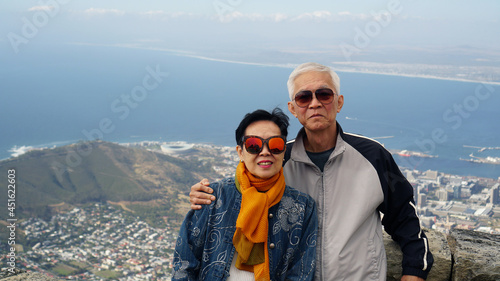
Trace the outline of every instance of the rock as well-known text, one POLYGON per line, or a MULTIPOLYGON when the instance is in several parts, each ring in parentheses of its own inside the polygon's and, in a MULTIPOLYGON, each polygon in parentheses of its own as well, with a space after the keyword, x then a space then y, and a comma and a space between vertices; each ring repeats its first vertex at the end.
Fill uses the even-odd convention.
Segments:
POLYGON ((32 272, 27 272, 27 271, 16 268, 15 268, 13 273, 7 270, 2 270, 0 274, 0 279, 3 281, 61 281, 61 279, 59 279, 45 275, 40 273, 32 272))
POLYGON ((17 268, 2 268, 2 270, 0 272, 0 279, 1 279, 8 278, 6 277, 17 275, 25 272, 27 271, 17 268))
MULTIPOLYGON (((426 281, 493 281, 500 280, 500 261, 497 257, 500 249, 500 235, 495 235, 467 230, 454 230, 447 236, 434 230, 424 229, 429 242, 429 246, 434 258, 434 263, 426 281)), ((386 250, 387 260, 387 281, 399 281, 401 278, 401 266, 402 254, 397 243, 392 240, 388 234, 384 233, 384 242, 386 250)), ((28 272, 22 270, 16 269, 13 274, 3 268, 0 274, 0 280, 5 281, 59 281, 60 279, 54 278, 40 273, 28 272)))
POLYGON ((452 281, 472 280, 477 281, 489 281, 500 280, 500 261, 498 258, 500 247, 500 236, 473 231, 459 230, 457 229, 452 231, 448 237, 448 241, 454 260, 454 264, 452 272, 452 281))
POLYGON ((450 248, 446 239, 446 235, 440 232, 433 230, 425 229, 424 231, 428 239, 429 247, 434 259, 434 263, 430 272, 427 279, 429 281, 446 281, 450 280, 453 266, 453 261, 450 248))
MULTIPOLYGON (((428 239, 431 252, 434 258, 434 263, 427 279, 429 281, 446 281, 450 280, 452 269, 452 261, 451 252, 444 234, 433 230, 425 229, 424 231, 428 239)), ((398 244, 392 240, 388 234, 384 233, 384 242, 386 250, 388 271, 387 269, 387 281, 391 281, 400 280, 402 271, 401 266, 402 254, 398 244)))
POLYGON ((402 253, 400 249, 398 244, 392 240, 392 238, 388 234, 384 232, 384 242, 387 259, 387 281, 393 281, 400 280, 402 271, 401 263, 402 259, 402 253))

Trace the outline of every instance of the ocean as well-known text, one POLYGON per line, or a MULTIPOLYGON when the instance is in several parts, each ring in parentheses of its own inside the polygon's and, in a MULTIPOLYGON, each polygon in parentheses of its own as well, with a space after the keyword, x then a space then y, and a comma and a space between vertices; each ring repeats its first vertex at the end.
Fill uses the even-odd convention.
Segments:
MULTIPOLYGON (((105 46, 77 45, 47 45, 30 46, 18 54, 4 58, 0 70, 0 90, 1 94, 0 115, 0 160, 11 157, 14 149, 24 146, 41 147, 53 147, 95 138, 115 142, 162 141, 179 141, 235 146, 234 129, 245 114, 258 108, 269 109, 279 107, 287 112, 288 96, 285 83, 292 68, 272 65, 245 64, 191 57, 186 53, 105 46)), ((433 158, 395 157, 399 165, 423 171, 430 169, 452 174, 494 178, 500 177, 500 165, 469 162, 461 159, 500 157, 500 86, 481 83, 375 74, 339 72, 345 104, 337 118, 344 131, 359 134, 376 139, 390 149, 414 151, 434 156, 433 158)), ((301 126, 292 115, 289 138, 293 138, 301 126)))

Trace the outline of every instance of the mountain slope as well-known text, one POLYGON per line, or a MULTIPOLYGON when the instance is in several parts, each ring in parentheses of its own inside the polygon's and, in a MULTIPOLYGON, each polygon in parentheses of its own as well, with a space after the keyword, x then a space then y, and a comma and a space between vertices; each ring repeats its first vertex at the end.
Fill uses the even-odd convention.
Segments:
MULTIPOLYGON (((204 177, 210 177, 213 172, 208 165, 175 158, 159 153, 137 148, 129 148, 117 144, 100 141, 76 143, 68 146, 50 149, 31 151, 16 158, 0 161, 0 174, 3 179, 0 183, 0 192, 7 195, 7 171, 14 169, 16 184, 16 218, 35 216, 49 218, 54 211, 54 207, 69 206, 94 202, 119 202, 124 207, 140 213, 159 216, 168 216, 177 220, 183 217, 189 204, 186 197, 192 184, 204 177)), ((0 219, 7 218, 7 208, 0 208, 0 219)))

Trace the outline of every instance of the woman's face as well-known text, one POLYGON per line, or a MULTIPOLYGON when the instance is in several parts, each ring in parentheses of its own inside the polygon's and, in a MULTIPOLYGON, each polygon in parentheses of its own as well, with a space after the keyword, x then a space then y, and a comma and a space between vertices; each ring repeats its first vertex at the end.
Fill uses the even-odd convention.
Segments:
MULTIPOLYGON (((264 144, 262 151, 258 154, 249 154, 245 147, 237 146, 237 151, 240 158, 244 163, 247 169, 255 176, 262 178, 269 178, 275 175, 281 170, 285 153, 283 152, 279 154, 272 154, 269 150, 268 144, 264 144)), ((244 135, 247 136, 257 136, 266 139, 273 136, 280 136, 281 132, 278 126, 272 121, 263 120, 252 123, 246 128, 244 135)))

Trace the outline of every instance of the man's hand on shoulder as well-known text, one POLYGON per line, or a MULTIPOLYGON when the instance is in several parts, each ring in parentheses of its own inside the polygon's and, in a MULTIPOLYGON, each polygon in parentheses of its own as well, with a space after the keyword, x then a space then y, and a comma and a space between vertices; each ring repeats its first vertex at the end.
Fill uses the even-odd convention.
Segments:
POLYGON ((196 210, 201 209, 202 205, 207 205, 211 203, 211 202, 215 200, 215 196, 214 196, 210 194, 214 192, 213 191, 209 186, 209 182, 207 179, 203 179, 203 180, 196 184, 191 187, 190 196, 191 209, 196 210))
POLYGON ((425 279, 415 276, 405 275, 403 277, 402 275, 401 281, 425 281, 425 279))

